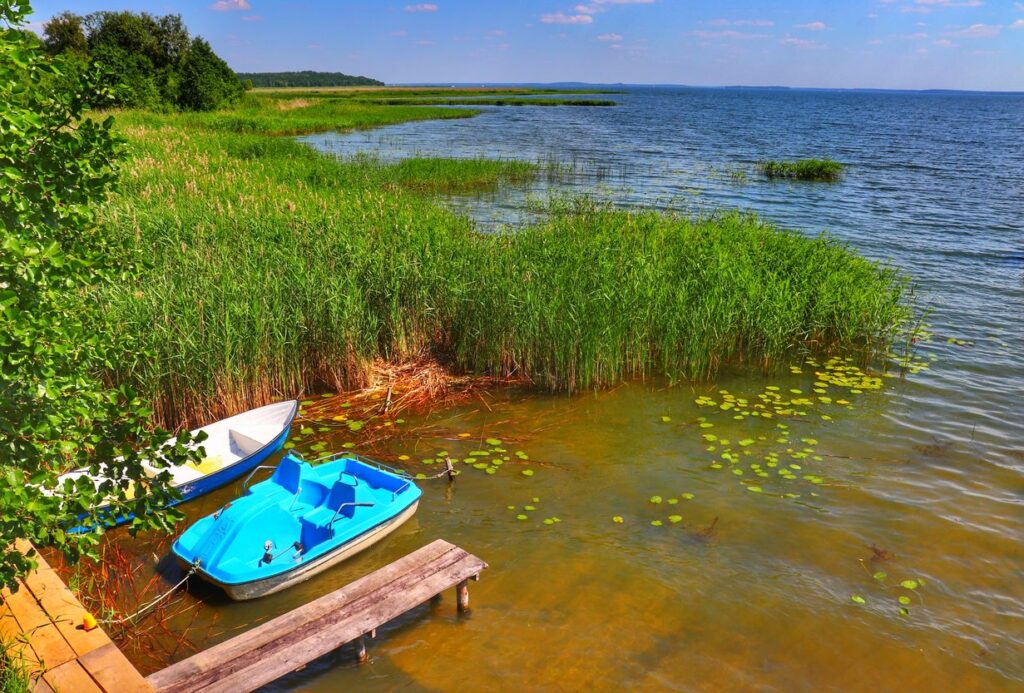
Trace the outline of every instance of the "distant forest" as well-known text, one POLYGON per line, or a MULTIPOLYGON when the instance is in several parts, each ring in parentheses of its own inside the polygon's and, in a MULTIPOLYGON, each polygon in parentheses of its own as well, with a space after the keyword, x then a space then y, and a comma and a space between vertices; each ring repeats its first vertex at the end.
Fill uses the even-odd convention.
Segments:
POLYGON ((253 87, 320 87, 343 86, 384 86, 384 82, 361 76, 353 76, 338 72, 299 71, 301 72, 278 72, 238 73, 239 78, 249 81, 253 87))

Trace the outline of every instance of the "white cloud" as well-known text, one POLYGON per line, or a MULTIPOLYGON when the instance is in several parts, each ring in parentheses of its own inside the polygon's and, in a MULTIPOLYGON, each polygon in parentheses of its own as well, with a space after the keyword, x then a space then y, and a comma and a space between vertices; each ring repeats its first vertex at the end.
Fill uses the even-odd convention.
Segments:
POLYGON ((980 23, 976 23, 967 27, 948 32, 952 36, 958 36, 966 38, 990 38, 999 34, 1002 28, 1000 25, 992 25, 980 23))
POLYGON ((745 26, 768 27, 774 26, 774 21, 765 19, 743 19, 731 20, 722 18, 710 20, 705 24, 716 26, 745 26))
POLYGON ((923 32, 915 32, 917 33, 905 34, 898 34, 893 37, 900 40, 911 41, 924 40, 928 38, 928 34, 923 32))
POLYGON ((1020 29, 1024 29, 1024 19, 1018 19, 1009 25, 1009 28, 1015 30, 1020 29))
POLYGON ((603 41, 611 41, 618 42, 623 40, 623 36, 621 34, 613 33, 604 33, 606 34, 601 34, 596 37, 596 40, 603 41))
POLYGON ((822 48, 823 46, 815 40, 811 39, 805 39, 791 36, 787 36, 780 40, 780 44, 802 49, 809 49, 822 48))
POLYGON ((580 14, 591 15, 607 11, 609 6, 618 5, 653 4, 656 0, 593 0, 584 4, 578 4, 574 7, 574 11, 580 14))
POLYGON ((951 48, 957 46, 954 42, 948 39, 937 39, 931 43, 933 43, 933 45, 944 48, 951 48))
POLYGON ((247 0, 218 0, 210 5, 209 9, 216 11, 225 11, 248 10, 252 8, 247 0))
POLYGON ((763 34, 744 32, 733 30, 723 30, 719 31, 691 31, 690 35, 703 39, 749 40, 770 38, 769 34, 763 34))
POLYGON ((937 9, 950 8, 959 8, 978 7, 984 4, 983 0, 914 0, 915 4, 904 6, 901 11, 905 13, 914 13, 927 14, 937 9))
POLYGON ((807 23, 798 25, 796 27, 810 31, 820 31, 824 30, 828 27, 824 22, 820 21, 815 21, 807 23))
POLYGON ((587 14, 567 15, 559 10, 558 12, 545 14, 541 16, 540 21, 546 24, 591 24, 593 21, 593 17, 587 14))
POLYGON ((406 5, 403 9, 404 12, 411 13, 436 12, 439 8, 438 4, 430 3, 419 3, 417 4, 406 5))

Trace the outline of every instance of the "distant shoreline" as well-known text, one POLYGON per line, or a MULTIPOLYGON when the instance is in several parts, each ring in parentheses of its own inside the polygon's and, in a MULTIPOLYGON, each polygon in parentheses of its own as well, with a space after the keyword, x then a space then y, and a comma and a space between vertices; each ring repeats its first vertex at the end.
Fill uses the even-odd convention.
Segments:
POLYGON ((621 89, 677 89, 775 91, 854 93, 876 93, 942 95, 979 95, 1024 96, 1024 91, 967 90, 953 89, 906 89, 859 87, 854 88, 822 87, 798 87, 779 85, 701 85, 654 83, 596 83, 571 81, 573 82, 432 82, 387 83, 387 87, 446 87, 463 89, 468 87, 481 88, 529 88, 533 87, 550 88, 621 89))

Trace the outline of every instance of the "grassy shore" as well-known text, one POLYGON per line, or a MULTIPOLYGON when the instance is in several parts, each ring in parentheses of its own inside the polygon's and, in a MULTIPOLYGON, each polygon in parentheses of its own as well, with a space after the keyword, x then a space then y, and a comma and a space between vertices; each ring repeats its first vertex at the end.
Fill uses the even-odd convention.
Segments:
POLYGON ((545 388, 569 390, 601 385, 638 374, 666 374, 673 378, 709 376, 725 363, 744 362, 765 368, 801 349, 823 351, 839 348, 881 349, 906 314, 903 278, 835 241, 778 229, 752 216, 728 213, 696 220, 661 213, 615 211, 582 200, 557 207, 546 223, 504 234, 485 235, 432 199, 433 193, 472 190, 529 179, 538 168, 517 162, 414 160, 391 166, 367 159, 337 161, 274 133, 391 122, 408 114, 404 107, 359 105, 312 103, 281 111, 273 100, 254 99, 236 111, 199 116, 122 113, 117 119, 133 150, 121 192, 107 211, 105 225, 151 265, 147 281, 102 294, 112 333, 138 335, 156 358, 128 359, 118 378, 134 381, 154 402, 158 417, 167 424, 200 422, 266 400, 322 388, 336 391, 362 385, 375 358, 401 362, 430 354, 460 372, 526 377, 545 388))

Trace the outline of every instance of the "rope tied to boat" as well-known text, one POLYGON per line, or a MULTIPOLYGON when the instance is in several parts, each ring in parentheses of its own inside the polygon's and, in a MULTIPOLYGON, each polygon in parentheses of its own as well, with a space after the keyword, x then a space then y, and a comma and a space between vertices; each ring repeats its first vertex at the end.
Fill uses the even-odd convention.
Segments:
POLYGON ((153 608, 163 600, 172 595, 176 590, 187 582, 187 580, 199 570, 200 562, 197 558, 182 579, 168 590, 148 602, 131 614, 120 618, 97 619, 97 623, 107 625, 119 625, 130 622, 139 616, 153 608))

